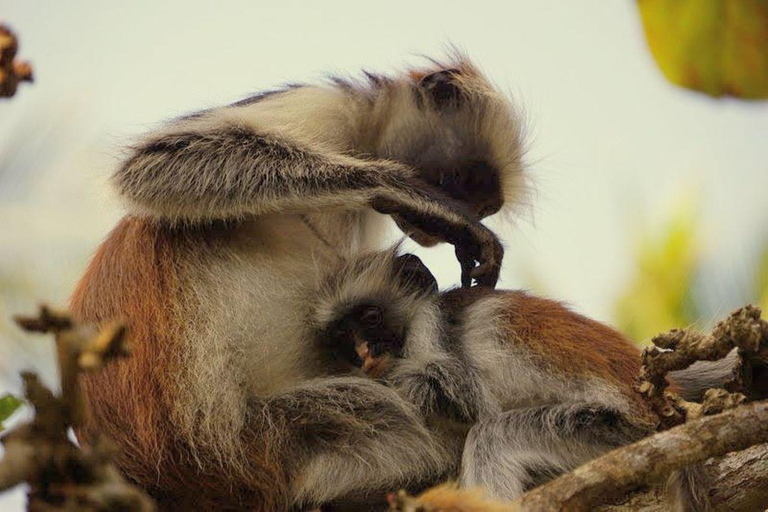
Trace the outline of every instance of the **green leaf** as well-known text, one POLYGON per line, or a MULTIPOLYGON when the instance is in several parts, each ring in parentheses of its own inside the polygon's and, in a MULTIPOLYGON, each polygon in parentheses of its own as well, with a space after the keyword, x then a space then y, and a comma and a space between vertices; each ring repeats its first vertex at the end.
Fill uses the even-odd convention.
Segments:
POLYGON ((637 0, 647 41, 654 59, 667 79, 676 85, 703 92, 714 97, 730 95, 746 99, 768 99, 768 0, 637 0))
POLYGON ((6 394, 0 398, 0 430, 3 430, 4 428, 3 422, 11 416, 23 403, 23 401, 16 397, 10 394, 6 394))

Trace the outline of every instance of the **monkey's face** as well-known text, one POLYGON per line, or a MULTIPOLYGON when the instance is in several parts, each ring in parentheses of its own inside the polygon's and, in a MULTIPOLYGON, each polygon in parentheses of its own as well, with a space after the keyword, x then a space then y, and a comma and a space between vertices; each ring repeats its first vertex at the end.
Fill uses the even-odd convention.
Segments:
POLYGON ((447 69, 425 75, 418 80, 416 91, 418 101, 427 104, 424 108, 436 115, 443 130, 435 128, 438 136, 425 139, 418 154, 411 157, 421 177, 428 183, 441 189, 452 198, 464 204, 474 213, 481 218, 498 213, 504 202, 498 168, 490 162, 493 156, 487 143, 466 125, 469 120, 467 114, 482 100, 477 94, 471 92, 472 76, 457 69, 447 69))
POLYGON ((336 322, 331 327, 323 336, 326 345, 335 359, 340 362, 342 361, 361 369, 369 376, 375 378, 384 374, 392 360, 402 355, 405 336, 405 329, 388 319, 384 308, 378 305, 365 303, 354 306, 336 322))
POLYGON ((396 256, 395 249, 360 256, 329 270, 327 277, 314 296, 318 307, 311 320, 316 326, 316 340, 322 357, 332 372, 346 372, 356 368, 362 369, 368 376, 377 377, 385 373, 396 359, 403 356, 409 333, 409 328, 424 305, 433 304, 439 293, 438 283, 426 265, 415 255, 408 253, 396 256))
MULTIPOLYGON (((395 112, 385 132, 381 152, 385 157, 405 162, 415 169, 422 180, 429 185, 440 189, 448 196, 462 205, 472 215, 484 218, 499 212, 506 203, 517 200, 520 190, 520 138, 519 127, 509 103, 494 90, 477 71, 467 65, 413 76, 405 102, 412 101, 416 106, 395 112)), ((422 245, 432 245, 441 241, 415 228, 402 218, 393 216, 399 227, 422 245)))

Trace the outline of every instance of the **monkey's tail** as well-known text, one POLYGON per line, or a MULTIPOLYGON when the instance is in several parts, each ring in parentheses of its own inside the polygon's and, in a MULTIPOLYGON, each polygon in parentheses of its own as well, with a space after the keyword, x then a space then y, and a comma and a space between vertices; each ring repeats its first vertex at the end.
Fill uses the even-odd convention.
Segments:
POLYGON ((673 472, 667 480, 666 493, 672 510, 680 512, 706 512, 712 509, 708 491, 710 487, 711 480, 704 463, 698 463, 673 472))
POLYGON ((698 361, 686 369, 669 373, 671 377, 678 387, 680 396, 686 400, 693 401, 701 401, 704 393, 707 389, 715 387, 722 387, 723 384, 733 377, 733 373, 737 362, 737 352, 734 348, 725 358, 715 361, 698 361))
MULTIPOLYGON (((678 385, 680 397, 690 401, 701 401, 706 390, 715 387, 720 387, 733 377, 734 368, 737 362, 737 351, 733 350, 725 358, 715 361, 698 361, 686 369, 669 373, 673 380, 678 385)), ((705 512, 712 509, 708 494, 710 478, 703 463, 698 463, 673 472, 667 481, 667 495, 670 500, 672 510, 688 512, 705 512)))

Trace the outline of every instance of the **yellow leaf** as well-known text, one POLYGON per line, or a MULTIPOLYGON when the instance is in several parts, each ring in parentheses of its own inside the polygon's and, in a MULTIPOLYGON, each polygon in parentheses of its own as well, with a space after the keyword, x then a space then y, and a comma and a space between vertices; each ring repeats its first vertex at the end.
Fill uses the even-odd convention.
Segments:
POLYGON ((669 81, 683 87, 700 91, 715 97, 730 95, 748 99, 768 98, 768 0, 637 0, 647 41, 657 64, 669 81))
POLYGON ((663 226, 648 230, 641 235, 637 245, 636 264, 636 274, 616 304, 616 325, 626 334, 637 341, 646 341, 655 334, 674 327, 686 327, 696 322, 698 315, 691 300, 690 292, 698 270, 700 253, 693 202, 682 200, 663 226))

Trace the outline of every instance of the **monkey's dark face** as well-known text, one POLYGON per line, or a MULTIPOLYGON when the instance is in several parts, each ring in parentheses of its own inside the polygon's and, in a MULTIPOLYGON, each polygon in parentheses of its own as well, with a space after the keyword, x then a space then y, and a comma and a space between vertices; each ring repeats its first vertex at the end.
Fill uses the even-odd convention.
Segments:
MULTIPOLYGON (((428 183, 441 189, 452 198, 466 205, 470 210, 481 218, 495 214, 502 208, 504 199, 502 193, 499 171, 489 164, 477 148, 472 148, 470 142, 457 136, 456 140, 441 140, 421 149, 415 164, 422 178, 428 183)), ((461 71, 457 69, 448 69, 426 75, 419 80, 418 87, 435 108, 443 114, 447 123, 455 112, 463 107, 471 108, 470 96, 462 90, 461 71)))
MULTIPOLYGON (((467 209, 471 213, 482 219, 500 211, 504 203, 499 176, 497 171, 481 160, 470 160, 453 167, 447 167, 433 163, 421 164, 418 168, 420 177, 428 184, 440 189, 467 209)), ((416 227, 398 215, 393 215, 394 220, 400 229, 421 245, 427 247, 435 245, 443 240, 431 235, 416 227)))
POLYGON ((498 171, 482 160, 474 160, 470 159, 451 167, 447 167, 431 162, 422 165, 419 170, 422 178, 428 183, 441 189, 452 198, 462 203, 481 219, 499 212, 503 204, 503 199, 498 171))
MULTIPOLYGON (((423 76, 414 83, 414 92, 421 110, 429 121, 422 125, 416 123, 406 145, 398 146, 399 154, 388 155, 410 164, 426 184, 440 189, 448 196, 459 203, 472 215, 484 218, 500 211, 504 203, 504 198, 499 170, 491 163, 492 157, 488 149, 489 144, 475 128, 473 112, 481 97, 464 90, 466 80, 459 69, 447 69, 423 76)), ((393 216, 398 226, 420 244, 428 246, 442 241, 429 235, 398 216, 393 216)))
POLYGON ((387 317, 385 309, 379 305, 366 303, 354 306, 330 327, 323 337, 324 341, 334 359, 345 362, 362 369, 371 376, 376 377, 382 374, 389 359, 401 356, 405 338, 405 329, 403 325, 398 325, 387 317))

